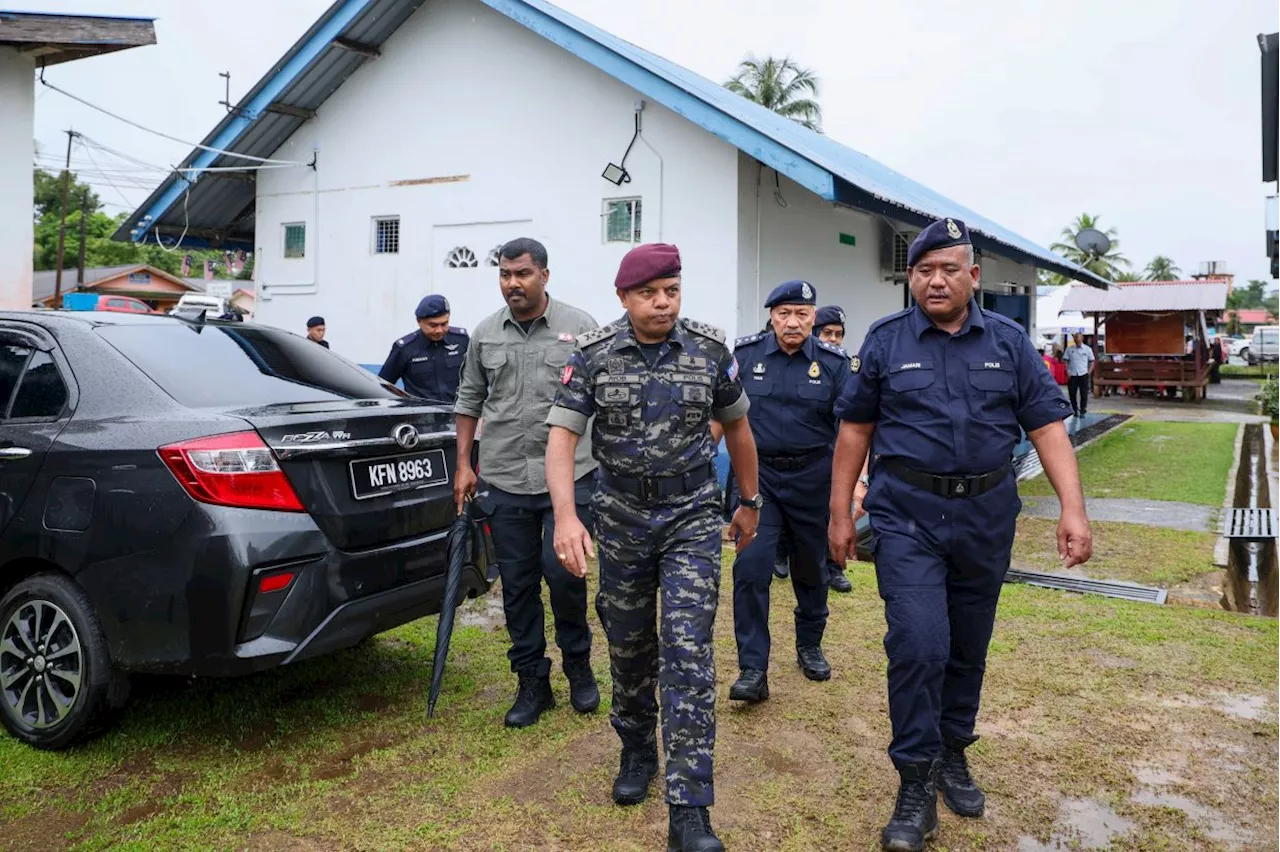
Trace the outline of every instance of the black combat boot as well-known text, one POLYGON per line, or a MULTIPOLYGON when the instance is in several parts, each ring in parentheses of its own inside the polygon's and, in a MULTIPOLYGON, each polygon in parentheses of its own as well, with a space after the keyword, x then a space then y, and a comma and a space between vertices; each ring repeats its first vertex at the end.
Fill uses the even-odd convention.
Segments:
POLYGON ((840 568, 832 568, 829 583, 829 588, 833 591, 840 593, 848 593, 852 591, 852 586, 851 582, 845 575, 844 569, 840 568))
POLYGON ((964 751, 977 737, 962 739, 944 735, 941 757, 935 769, 935 782, 947 807, 959 816, 972 818, 981 817, 985 809, 985 795, 970 774, 964 751))
POLYGON ((599 689, 591 667, 589 655, 576 658, 566 658, 563 662, 563 670, 569 682, 571 704, 575 711, 582 714, 594 712, 598 708, 600 701, 599 689))
POLYGON ((543 712, 556 706, 551 689, 549 675, 549 661, 544 659, 540 664, 518 671, 519 684, 515 700, 504 720, 506 727, 519 728, 527 727, 536 723, 543 712))
POLYGON ((925 842, 936 834, 938 825, 936 802, 936 789, 933 779, 933 762, 921 762, 902 767, 899 771, 901 781, 894 812, 888 825, 883 829, 881 839, 882 849, 894 852, 922 852, 925 847, 925 842))
POLYGON ((828 681, 831 676, 831 668, 820 647, 816 645, 810 646, 797 646, 797 659, 805 677, 812 681, 828 681))
POLYGON ((649 787, 658 770, 658 760, 656 742, 646 747, 632 748, 624 746, 621 754, 620 769, 613 786, 613 798, 616 803, 623 806, 637 805, 648 797, 649 787))
POLYGON ((776 577, 780 579, 786 579, 789 575, 790 571, 789 560, 788 556, 775 556, 773 568, 773 572, 776 577))
POLYGON ((712 829, 707 808, 670 805, 669 816, 668 852, 723 852, 724 846, 714 833, 712 829))
POLYGON ((755 703, 765 700, 770 696, 766 671, 751 669, 742 669, 738 680, 732 685, 729 696, 732 701, 744 701, 755 703))

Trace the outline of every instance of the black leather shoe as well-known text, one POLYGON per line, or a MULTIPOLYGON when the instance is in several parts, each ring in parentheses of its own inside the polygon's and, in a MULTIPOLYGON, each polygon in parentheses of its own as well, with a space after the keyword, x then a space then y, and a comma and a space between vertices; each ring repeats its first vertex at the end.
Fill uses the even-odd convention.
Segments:
POLYGON ((732 685, 729 696, 732 701, 745 701, 753 703, 763 701, 769 697, 767 675, 766 671, 751 669, 743 669, 737 681, 732 685))
POLYGON ((582 714, 594 712, 599 707, 600 697, 598 686, 590 664, 589 655, 577 658, 564 659, 563 670, 569 683, 571 704, 575 711, 582 714))
POLYGON ((948 745, 944 740, 944 747, 934 775, 937 788, 941 791, 943 800, 947 807, 956 814, 963 817, 974 818, 981 817, 985 810, 985 794, 971 776, 964 751, 964 745, 958 744, 948 745))
POLYGON ((933 762, 922 762, 900 768, 900 788, 891 820, 883 830, 881 838, 882 849, 892 852, 924 852, 925 842, 936 834, 938 826, 936 802, 936 789, 933 778, 933 762))
POLYGON ((805 677, 812 681, 828 681, 831 676, 831 668, 819 646, 797 646, 797 659, 805 677))
POLYGON ((723 852, 724 846, 714 833, 712 829, 707 808, 670 805, 669 812, 668 852, 723 852))
POLYGON ((829 584, 830 590, 840 593, 848 593, 852 591, 852 585, 850 581, 846 576, 843 569, 833 569, 829 584))
POLYGON ((516 728, 528 727, 536 723, 543 712, 556 706, 551 689, 549 675, 549 663, 518 672, 519 682, 515 701, 505 717, 504 722, 507 727, 516 728))
POLYGON ((622 748, 619 772, 614 782, 612 795, 615 803, 624 806, 637 805, 648 797, 649 787, 658 770, 658 759, 656 742, 647 748, 622 748))
POLYGON ((780 579, 786 579, 789 575, 789 559, 784 556, 779 556, 774 559, 773 572, 776 577, 780 579))

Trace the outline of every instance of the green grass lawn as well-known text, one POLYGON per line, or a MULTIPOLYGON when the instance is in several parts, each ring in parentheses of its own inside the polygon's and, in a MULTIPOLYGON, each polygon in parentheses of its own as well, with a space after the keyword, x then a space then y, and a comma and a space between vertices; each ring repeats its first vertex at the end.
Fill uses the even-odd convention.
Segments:
MULTIPOLYGON (((1166 588, 1189 581, 1215 569, 1213 554, 1217 536, 1212 534, 1125 523, 1092 522, 1094 549, 1090 562, 1076 568, 1091 578, 1121 580, 1166 588)), ((1056 520, 1022 517, 1018 521, 1018 531, 1013 554, 1014 568, 1054 572, 1061 570, 1056 548, 1056 520)))
POLYGON ((1280 371, 1277 364, 1261 364, 1253 366, 1225 364, 1220 367, 1220 376, 1230 378, 1247 378, 1260 379, 1277 376, 1280 371))
MULTIPOLYGON (((573 714, 558 664, 552 668, 558 707, 531 729, 507 732, 500 724, 516 685, 506 663, 506 631, 477 625, 458 628, 436 718, 424 718, 435 618, 407 625, 353 650, 240 680, 150 681, 141 687, 119 725, 100 738, 64 753, 43 753, 0 738, 0 847, 12 850, 396 850, 657 850, 665 847, 666 811, 658 784, 645 805, 621 810, 608 799, 619 744, 608 722, 608 657, 592 611, 598 641, 592 655, 607 698, 597 715, 573 714)), ((1241 849, 1275 849, 1277 797, 1277 622, 1230 613, 1146 605, 1010 585, 1003 593, 971 764, 990 796, 987 817, 963 821, 943 811, 935 850, 1009 850, 1027 838, 1056 843, 1055 819, 1066 801, 1087 800, 1112 809, 1133 827, 1114 844, 1125 849, 1194 850, 1218 848, 1207 834, 1225 824, 1241 835, 1241 849), (1210 817, 1143 803, 1138 791, 1155 783, 1210 810, 1210 817)), ((806 682, 794 662, 791 590, 784 582, 773 585, 771 700, 748 709, 727 702, 727 688, 736 671, 727 557, 716 633, 719 686, 715 824, 730 850, 872 849, 894 802, 895 776, 884 752, 889 737, 884 680, 883 611, 869 564, 851 564, 852 595, 833 595, 825 648, 836 672, 828 684, 806 682)))
MULTIPOLYGON (((1183 423, 1130 420, 1079 452, 1078 457, 1084 493, 1089 498, 1135 498, 1221 506, 1225 495, 1226 478, 1232 462, 1237 425, 1229 423, 1183 423)), ((1050 496, 1054 493, 1046 477, 1042 474, 1018 485, 1020 493, 1026 496, 1050 496)))

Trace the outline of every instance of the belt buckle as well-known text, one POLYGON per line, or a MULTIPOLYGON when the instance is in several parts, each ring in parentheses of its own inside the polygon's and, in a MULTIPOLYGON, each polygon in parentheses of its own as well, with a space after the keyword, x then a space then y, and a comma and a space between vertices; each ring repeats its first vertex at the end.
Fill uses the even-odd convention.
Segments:
POLYGON ((948 496, 971 496, 974 492, 977 481, 977 477, 963 477, 956 478, 948 496))
POLYGON ((652 477, 641 477, 638 481, 641 498, 651 502, 658 500, 659 495, 656 479, 652 477))

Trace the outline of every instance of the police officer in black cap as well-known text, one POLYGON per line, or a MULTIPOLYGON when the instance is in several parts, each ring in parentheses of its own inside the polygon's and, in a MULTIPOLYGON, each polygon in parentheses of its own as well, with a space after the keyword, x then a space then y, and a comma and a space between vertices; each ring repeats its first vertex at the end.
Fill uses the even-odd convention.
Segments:
POLYGON ((330 348, 330 344, 325 340, 326 326, 324 318, 320 316, 313 316, 307 322, 307 337, 314 342, 327 349, 330 348))
POLYGON ((730 689, 730 700, 756 702, 769 698, 767 671, 770 652, 769 599, 775 553, 783 531, 790 533, 794 551, 790 575, 796 598, 796 649, 799 666, 809 680, 826 681, 832 671, 820 647, 828 615, 828 558, 824 532, 827 516, 823 503, 830 493, 831 456, 836 430, 834 404, 851 373, 848 355, 812 336, 816 297, 815 287, 797 279, 775 287, 764 304, 770 311, 770 329, 735 341, 735 354, 752 408, 749 423, 758 448, 760 489, 764 499, 755 546, 741 551, 734 563, 734 620, 741 675, 730 689))
MULTIPOLYGON (((842 349, 845 335, 845 313, 841 307, 832 305, 818 308, 816 313, 813 334, 823 342, 842 349)), ((829 559, 828 568, 830 590, 841 593, 848 593, 852 591, 852 584, 846 576, 844 566, 829 559)))
POLYGON ((1009 565, 1020 503, 1010 458, 1024 428, 1060 501, 1057 551, 1068 569, 1091 558, 1092 542, 1074 453, 1062 423, 1071 410, 1021 326, 979 306, 974 298, 980 275, 968 231, 962 221, 950 218, 931 223, 908 248, 908 282, 915 306, 872 324, 852 365, 852 376, 836 407, 841 423, 834 460, 829 537, 833 556, 840 562, 852 550, 854 479, 871 450, 871 481, 864 503, 877 536, 873 559, 888 626, 885 642, 892 741, 888 752, 901 779, 893 815, 881 835, 882 849, 915 852, 937 831, 936 794, 959 816, 977 818, 985 812, 985 794, 971 775, 964 750, 975 741, 974 727, 999 595, 1009 565))
POLYGON ((469 344, 470 339, 465 329, 450 326, 450 304, 443 295, 429 295, 422 299, 416 309, 419 330, 397 340, 379 373, 380 378, 392 383, 402 379, 405 391, 411 395, 425 399, 453 404, 456 400, 460 379, 460 372, 469 344))

